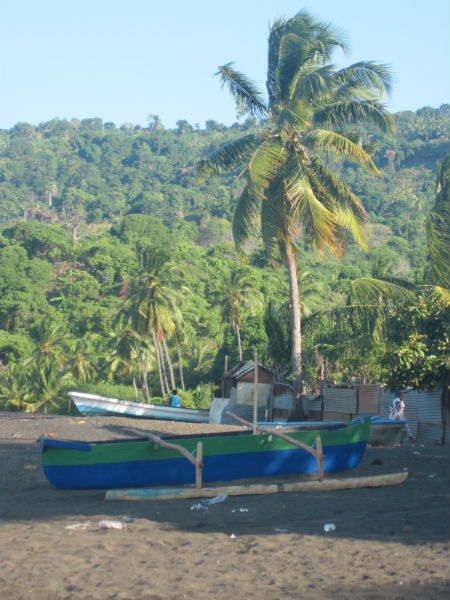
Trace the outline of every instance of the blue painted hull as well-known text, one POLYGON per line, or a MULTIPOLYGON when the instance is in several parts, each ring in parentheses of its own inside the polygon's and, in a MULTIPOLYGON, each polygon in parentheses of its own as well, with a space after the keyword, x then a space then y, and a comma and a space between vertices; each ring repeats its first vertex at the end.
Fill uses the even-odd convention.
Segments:
MULTIPOLYGON (((195 468, 187 459, 178 453, 156 448, 154 443, 140 440, 93 445, 81 442, 67 442, 44 438, 42 442, 43 448, 43 466, 46 477, 56 487, 66 489, 100 489, 179 485, 195 483, 195 468), (96 452, 107 456, 108 460, 97 459, 96 452), (130 454, 123 457, 121 446, 130 454)), ((249 436, 239 437, 202 439, 204 449, 202 479, 205 483, 222 482, 259 477, 300 474, 317 473, 317 461, 311 454, 300 448, 295 447, 271 436, 249 436), (216 444, 224 444, 229 451, 224 451, 216 444), (217 449, 210 449, 215 442, 217 449)), ((369 421, 360 426, 353 426, 346 441, 341 438, 347 435, 345 431, 321 431, 324 457, 324 472, 336 472, 354 468, 360 461, 365 452, 369 430, 369 421)), ((295 433, 300 441, 305 434, 311 436, 304 442, 311 446, 314 441, 313 433, 295 433)), ((197 438, 185 443, 190 453, 195 447, 197 438)))

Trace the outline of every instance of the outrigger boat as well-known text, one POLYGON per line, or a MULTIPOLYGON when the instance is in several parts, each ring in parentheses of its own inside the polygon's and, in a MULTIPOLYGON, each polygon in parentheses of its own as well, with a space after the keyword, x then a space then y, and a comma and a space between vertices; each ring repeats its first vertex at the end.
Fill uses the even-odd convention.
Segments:
POLYGON ((197 467, 201 467, 201 482, 228 482, 243 479, 297 474, 318 473, 320 479, 324 472, 338 472, 356 467, 363 456, 367 445, 370 428, 370 418, 358 418, 348 423, 326 429, 290 432, 289 436, 257 428, 256 432, 242 430, 198 435, 175 435, 159 438, 146 431, 141 438, 94 442, 60 440, 53 438, 41 437, 42 458, 43 470, 49 482, 59 489, 100 489, 155 486, 172 486, 196 483, 197 472, 195 454, 201 452, 201 459, 197 460, 197 467))
POLYGON ((190 408, 164 406, 123 400, 114 398, 106 397, 84 392, 71 391, 67 393, 74 402, 79 412, 84 416, 118 415, 177 421, 199 423, 207 423, 209 418, 209 410, 189 409, 190 408))

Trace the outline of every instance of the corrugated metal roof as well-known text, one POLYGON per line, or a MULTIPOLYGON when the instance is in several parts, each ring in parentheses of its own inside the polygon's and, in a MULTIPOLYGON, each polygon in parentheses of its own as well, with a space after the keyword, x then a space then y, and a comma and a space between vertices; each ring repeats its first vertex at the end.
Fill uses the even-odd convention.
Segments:
MULTIPOLYGON (((236 365, 226 373, 225 372, 224 378, 239 378, 243 376, 254 369, 256 363, 250 362, 246 362, 244 363, 239 363, 236 365)), ((268 368, 258 363, 258 369, 262 369, 269 373, 273 373, 268 368)))

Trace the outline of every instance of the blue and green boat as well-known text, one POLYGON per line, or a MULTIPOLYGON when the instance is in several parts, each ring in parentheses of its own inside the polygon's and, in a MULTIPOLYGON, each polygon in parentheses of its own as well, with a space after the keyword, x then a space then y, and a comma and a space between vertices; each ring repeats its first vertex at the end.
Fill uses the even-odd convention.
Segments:
MULTIPOLYGON (((57 488, 68 489, 99 489, 162 486, 194 484, 196 480, 196 468, 184 456, 175 450, 164 447, 146 438, 126 439, 94 442, 72 441, 41 437, 43 470, 49 482, 57 488)), ((168 436, 161 438, 173 445, 180 446, 195 455, 198 442, 202 442, 202 479, 203 483, 226 482, 243 479, 299 474, 318 473, 317 461, 312 454, 268 432, 254 434, 250 431, 240 431, 197 435, 168 436)), ((355 420, 345 424, 323 429, 290 432, 290 437, 311 448, 315 446, 317 436, 320 436, 323 452, 323 469, 325 473, 342 471, 356 467, 364 454, 370 433, 370 417, 355 420)))

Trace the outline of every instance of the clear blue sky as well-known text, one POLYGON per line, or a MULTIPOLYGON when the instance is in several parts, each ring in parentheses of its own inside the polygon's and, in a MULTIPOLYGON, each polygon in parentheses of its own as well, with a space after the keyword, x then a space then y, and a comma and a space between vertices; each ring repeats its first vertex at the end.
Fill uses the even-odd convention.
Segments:
POLYGON ((235 67, 265 88, 268 27, 278 17, 291 17, 304 7, 318 20, 330 22, 348 35, 351 45, 349 56, 336 55, 335 64, 342 66, 361 60, 372 60, 390 64, 395 77, 392 96, 386 102, 392 111, 415 110, 423 106, 437 107, 449 101, 450 79, 450 4, 448 0, 378 0, 372 3, 365 0, 189 0, 15 0, 4 4, 2 11, 2 31, 0 37, 0 77, 2 88, 0 103, 0 128, 8 129, 18 122, 39 123, 57 117, 62 119, 98 117, 119 125, 129 122, 146 126, 148 114, 158 114, 166 128, 173 128, 178 120, 184 119, 203 128, 206 120, 213 119, 230 126, 236 119, 233 101, 213 75, 219 65, 234 61, 235 67))

